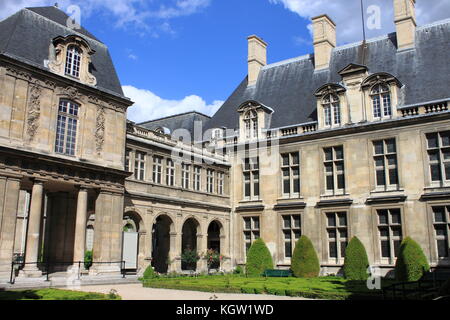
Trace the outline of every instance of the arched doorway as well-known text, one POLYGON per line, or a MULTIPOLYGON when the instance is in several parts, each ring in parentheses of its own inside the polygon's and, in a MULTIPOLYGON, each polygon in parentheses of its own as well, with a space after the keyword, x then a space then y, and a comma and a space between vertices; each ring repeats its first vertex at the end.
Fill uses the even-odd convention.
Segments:
POLYGON ((198 255, 197 248, 197 237, 199 229, 199 223, 194 219, 190 217, 184 224, 182 229, 182 270, 196 270, 197 265, 197 261, 194 261, 196 256, 198 255), (188 260, 183 259, 183 257, 188 257, 188 260))
POLYGON ((152 233, 152 265, 156 272, 161 273, 167 273, 169 264, 170 252, 170 233, 172 226, 172 221, 169 217, 165 215, 160 215, 156 220, 153 226, 152 233))
MULTIPOLYGON (((222 225, 217 221, 212 221, 214 222, 211 222, 208 228, 208 235, 207 242, 208 250, 213 250, 219 254, 221 253, 221 241, 220 241, 222 225)), ((209 267, 212 269, 219 269, 220 267, 220 261, 216 261, 209 267)))

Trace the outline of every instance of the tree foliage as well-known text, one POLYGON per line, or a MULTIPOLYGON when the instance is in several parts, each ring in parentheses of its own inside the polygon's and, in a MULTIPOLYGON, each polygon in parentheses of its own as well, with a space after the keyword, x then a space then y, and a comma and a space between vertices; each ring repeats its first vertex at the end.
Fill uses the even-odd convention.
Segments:
POLYGON ((271 254, 264 241, 260 238, 253 242, 253 243, 248 251, 247 255, 246 272, 248 276, 261 276, 264 271, 268 269, 273 269, 273 260, 271 254))
POLYGON ((367 280, 368 276, 367 270, 369 266, 369 262, 365 248, 363 244, 357 237, 353 237, 350 241, 347 247, 345 252, 344 273, 346 279, 353 280, 367 280))
POLYGON ((297 242, 294 251, 291 264, 291 268, 293 272, 295 277, 311 278, 318 277, 320 270, 320 265, 318 257, 313 245, 310 239, 306 236, 302 236, 297 242))

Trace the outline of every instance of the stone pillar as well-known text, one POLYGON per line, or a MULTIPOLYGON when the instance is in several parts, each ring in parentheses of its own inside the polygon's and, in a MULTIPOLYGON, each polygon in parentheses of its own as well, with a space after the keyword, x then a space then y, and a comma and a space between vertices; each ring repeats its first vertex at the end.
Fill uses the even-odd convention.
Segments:
POLYGON ((197 252, 200 257, 200 259, 197 263, 197 272, 207 272, 208 270, 207 263, 205 259, 204 258, 204 254, 206 253, 207 249, 207 237, 202 234, 197 234, 197 252))
POLYGON ((9 279, 11 271, 11 264, 13 259, 14 247, 14 239, 16 227, 16 221, 20 189, 20 177, 7 177, 1 176, 0 179, 0 279, 9 279))
MULTIPOLYGON (((76 213, 75 235, 74 248, 74 262, 84 262, 86 238, 87 212, 88 200, 88 190, 84 187, 80 187, 78 193, 76 213)), ((73 267, 78 269, 78 263, 73 267)), ((85 266, 82 264, 82 268, 85 266)))
POLYGON ((38 269, 39 247, 40 233, 42 217, 42 211, 44 191, 44 181, 35 179, 33 184, 28 226, 27 241, 26 245, 25 260, 26 264, 21 275, 28 277, 39 277, 42 275, 42 271, 38 269))
POLYGON ((100 190, 96 201, 95 216, 96 216, 94 228, 95 228, 93 255, 93 265, 90 270, 91 275, 109 274, 110 275, 119 275, 121 270, 121 266, 119 262, 122 260, 122 233, 123 229, 122 224, 124 208, 124 194, 117 191, 100 190))
POLYGON ((181 233, 174 232, 170 232, 170 245, 169 258, 171 262, 168 269, 169 272, 181 272, 181 233))

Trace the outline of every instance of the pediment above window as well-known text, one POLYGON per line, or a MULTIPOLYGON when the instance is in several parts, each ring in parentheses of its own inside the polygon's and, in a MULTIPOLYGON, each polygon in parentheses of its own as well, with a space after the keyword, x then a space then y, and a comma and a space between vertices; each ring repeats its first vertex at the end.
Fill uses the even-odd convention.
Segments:
POLYGON ((65 37, 59 36, 53 39, 50 46, 48 68, 55 73, 78 81, 87 85, 96 86, 97 80, 95 76, 91 73, 92 65, 91 58, 95 53, 95 52, 84 38, 76 35, 70 35, 65 37))
POLYGON ((315 95, 317 97, 322 97, 331 94, 337 95, 341 93, 346 91, 346 88, 343 86, 339 84, 335 83, 329 83, 322 86, 318 89, 316 90, 315 95))
POLYGON ((257 110, 262 109, 266 112, 270 114, 271 114, 275 111, 273 109, 257 101, 253 100, 250 100, 245 102, 240 105, 237 111, 240 113, 244 113, 251 110, 257 110))
POLYGON ((352 63, 348 65, 340 71, 337 73, 343 77, 356 74, 364 73, 368 72, 368 68, 365 66, 357 64, 352 63))
POLYGON ((388 73, 382 72, 380 73, 376 73, 369 76, 362 82, 361 87, 365 89, 380 84, 389 84, 394 83, 400 88, 403 86, 401 82, 394 76, 388 73))

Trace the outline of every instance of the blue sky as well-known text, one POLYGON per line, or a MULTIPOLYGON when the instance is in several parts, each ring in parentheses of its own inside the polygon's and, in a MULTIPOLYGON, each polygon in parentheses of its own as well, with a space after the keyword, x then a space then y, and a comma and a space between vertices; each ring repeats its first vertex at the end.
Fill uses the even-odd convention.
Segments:
MULTIPOLYGON (((195 110, 211 115, 216 111, 247 74, 247 35, 256 34, 268 42, 268 64, 313 52, 310 28, 310 17, 327 12, 338 25, 338 45, 362 40, 360 8, 360 0, 146 0, 59 0, 59 7, 67 12, 70 5, 78 5, 81 10, 81 24, 108 45, 125 92, 137 104, 129 110, 129 119, 139 122, 176 113, 195 110)), ((417 13, 419 25, 450 17, 450 0, 417 0, 417 13)), ((365 12, 371 4, 380 7, 380 28, 368 30, 368 38, 394 31, 392 0, 365 0, 365 12)), ((58 0, 0 0, 0 20, 23 7, 32 6, 52 5, 58 0)))

